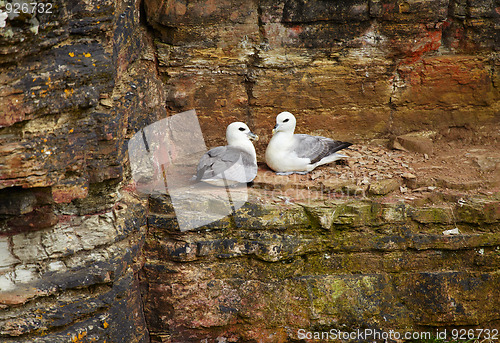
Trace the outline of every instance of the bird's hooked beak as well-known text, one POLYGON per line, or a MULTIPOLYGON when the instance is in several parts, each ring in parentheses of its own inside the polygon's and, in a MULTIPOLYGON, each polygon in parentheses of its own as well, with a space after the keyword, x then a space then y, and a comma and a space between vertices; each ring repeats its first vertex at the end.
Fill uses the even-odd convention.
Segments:
POLYGON ((251 132, 248 132, 247 135, 250 140, 258 141, 259 137, 255 134, 251 132))
POLYGON ((279 126, 279 124, 276 124, 272 131, 273 136, 275 133, 276 133, 279 126))

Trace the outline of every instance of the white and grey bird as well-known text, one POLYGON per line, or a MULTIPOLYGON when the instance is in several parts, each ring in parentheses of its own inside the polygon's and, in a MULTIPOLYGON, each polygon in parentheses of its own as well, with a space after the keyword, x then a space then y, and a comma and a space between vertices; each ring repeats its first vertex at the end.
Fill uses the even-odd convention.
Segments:
POLYGON ((351 143, 333 140, 329 138, 304 134, 293 134, 297 123, 294 115, 288 112, 281 112, 276 119, 276 125, 273 130, 273 135, 266 149, 265 157, 267 165, 279 175, 289 175, 294 173, 301 174, 305 174, 311 171, 318 166, 330 163, 347 156, 335 153, 340 150, 349 147, 351 143))
POLYGON ((211 149, 202 156, 197 167, 196 181, 201 181, 218 186, 225 186, 251 182, 257 176, 257 167, 256 152, 251 140, 258 140, 258 136, 251 132, 247 125, 241 122, 236 122, 229 124, 226 130, 226 135, 227 145, 216 147, 211 149))

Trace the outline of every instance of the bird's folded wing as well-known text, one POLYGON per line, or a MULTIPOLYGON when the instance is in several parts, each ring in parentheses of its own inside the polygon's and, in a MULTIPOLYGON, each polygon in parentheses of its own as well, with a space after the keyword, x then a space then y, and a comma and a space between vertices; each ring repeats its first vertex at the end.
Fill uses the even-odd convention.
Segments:
POLYGON ((295 134, 294 137, 295 140, 294 151, 298 157, 303 158, 309 158, 311 162, 309 163, 313 164, 319 161, 325 157, 334 154, 335 152, 345 148, 351 145, 350 143, 333 140, 329 138, 318 136, 313 136, 305 134, 295 134))
POLYGON ((228 146, 214 148, 205 153, 200 160, 197 170, 197 180, 212 179, 225 179, 242 183, 246 183, 252 181, 255 177, 257 173, 257 166, 253 157, 245 151, 228 146))

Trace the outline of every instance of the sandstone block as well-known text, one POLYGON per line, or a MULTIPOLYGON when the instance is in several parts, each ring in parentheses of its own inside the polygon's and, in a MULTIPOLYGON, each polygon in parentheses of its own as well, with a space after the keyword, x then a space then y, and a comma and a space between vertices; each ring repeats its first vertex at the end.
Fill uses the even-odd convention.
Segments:
POLYGON ((67 227, 54 229, 44 233, 42 237, 42 243, 49 257, 60 257, 71 254, 83 249, 80 239, 75 231, 74 227, 67 227))
POLYGON ((394 149, 411 151, 429 155, 433 153, 433 143, 431 139, 421 135, 417 133, 412 133, 400 136, 399 136, 394 139, 392 146, 394 149))
POLYGON ((482 171, 486 172, 498 170, 500 169, 500 155, 496 155, 496 156, 480 154, 470 153, 469 155, 475 162, 482 171))
POLYGON ((443 207, 424 207, 420 208, 412 208, 408 209, 410 217, 414 220, 420 223, 426 224, 431 223, 441 223, 448 224, 452 223, 453 217, 451 208, 443 207))
MULTIPOLYGON (((456 106, 463 107, 468 105, 487 106, 495 96, 491 84, 491 75, 487 73, 486 68, 488 62, 479 57, 469 56, 441 56, 424 58, 412 65, 401 65, 398 70, 408 87, 400 92, 395 99, 395 104, 402 104, 411 96, 412 108, 417 109, 425 108, 429 103, 435 103, 437 108, 450 109, 456 109, 456 106)), ((436 118, 444 121, 448 118, 436 118)))
POLYGON ((115 227, 115 221, 113 217, 113 214, 109 212, 105 214, 91 216, 82 222, 81 226, 77 228, 78 235, 80 238, 83 249, 91 250, 95 247, 111 243, 117 239, 118 233, 115 227))
POLYGON ((461 234, 458 228, 453 228, 455 229, 451 229, 443 231, 443 235, 447 236, 454 235, 459 235, 461 234))
POLYGON ((485 300, 490 296, 497 293, 496 289, 492 287, 492 282, 498 282, 498 277, 488 273, 462 272, 451 271, 427 272, 401 275, 396 282, 396 286, 403 291, 403 298, 409 309, 416 315, 415 319, 421 325, 438 326, 444 323, 452 323, 456 325, 476 325, 486 317, 489 310, 496 306, 495 301, 492 303, 487 301, 481 310, 476 304, 485 300))
POLYGON ((460 221, 468 223, 480 224, 485 223, 492 223, 498 221, 500 217, 500 201, 492 199, 470 198, 464 203, 454 207, 455 214, 460 221))
POLYGON ((14 283, 19 284, 26 284, 31 282, 39 278, 39 273, 38 273, 36 265, 32 264, 26 264, 28 265, 20 264, 16 266, 15 271, 15 277, 13 280, 14 283))
POLYGON ((169 0, 165 2, 156 0, 145 1, 145 7, 148 22, 160 32, 164 41, 176 45, 193 44, 206 47, 220 46, 226 48, 232 46, 236 46, 241 42, 247 39, 257 41, 259 32, 257 15, 258 11, 254 2, 236 2, 224 0, 211 1, 207 0, 198 0, 194 2, 187 2, 176 0, 169 0))
MULTIPOLYGON (((155 342, 297 342, 296 330, 380 328, 385 331, 426 327, 481 327, 498 324, 499 198, 491 192, 483 197, 468 196, 478 184, 473 182, 428 198, 418 191, 375 201, 364 198, 367 182, 357 187, 354 173, 348 185, 328 182, 327 168, 303 177, 300 201, 265 189, 232 215, 191 232, 180 232, 167 197, 151 196, 148 210, 133 195, 129 195, 126 140, 145 125, 185 109, 197 108, 208 146, 223 145, 225 125, 234 120, 244 121, 268 139, 276 114, 285 109, 297 114, 301 132, 362 141, 372 136, 383 138, 390 132, 400 133, 460 125, 485 126, 498 118, 498 9, 493 1, 297 0, 164 0, 124 1, 78 0, 54 2, 53 13, 27 14, 8 19, 0 34, 0 127, 0 248, 0 341, 63 343, 69 341, 150 342, 144 317, 155 342), (458 226, 463 234, 447 236, 441 232, 458 226), (318 197, 307 189, 321 188, 318 197)), ((490 158, 472 160, 482 172, 495 174, 490 158)), ((296 183, 282 181, 280 190, 294 188, 296 183)), ((204 203, 192 210, 202 210, 218 205, 204 203)), ((426 177, 416 172, 419 185, 426 177)))
POLYGON ((447 18, 449 0, 434 0, 425 2, 413 1, 409 1, 396 3, 393 1, 386 1, 370 0, 370 6, 374 6, 377 11, 372 14, 386 21, 407 22, 415 23, 414 22, 424 23, 443 21, 447 18))
POLYGON ((313 218, 313 221, 317 221, 319 223, 320 227, 326 230, 330 230, 332 226, 334 220, 335 212, 331 207, 317 206, 312 206, 309 204, 304 206, 305 211, 313 218))
POLYGON ((383 204, 382 213, 382 217, 384 222, 388 223, 392 223, 403 222, 407 219, 406 211, 406 207, 404 203, 401 203, 397 204, 383 204))
POLYGON ((371 183, 369 187, 369 193, 376 195, 386 195, 394 191, 399 189, 399 187, 401 184, 400 180, 396 178, 392 178, 374 182, 371 183))
POLYGON ((367 0, 358 0, 347 3, 335 3, 323 0, 312 2, 301 0, 294 0, 292 1, 287 1, 283 9, 283 21, 293 23, 305 23, 325 21, 330 21, 347 22, 368 20, 369 17, 368 4, 367 0))
POLYGON ((349 227, 364 226, 376 226, 380 224, 382 209, 380 205, 374 202, 360 200, 337 206, 334 211, 333 216, 333 225, 344 225, 349 227))
POLYGON ((402 176, 405 185, 411 189, 415 189, 418 188, 423 181, 419 180, 419 178, 417 178, 417 176, 411 173, 407 172, 408 173, 403 173, 402 176))
POLYGON ((14 235, 12 238, 12 245, 13 243, 12 251, 16 254, 23 263, 34 263, 40 260, 45 260, 48 256, 42 244, 42 239, 43 231, 37 231, 37 232, 14 235))
POLYGON ((391 311, 400 315, 405 312, 405 309, 397 305, 388 305, 392 303, 393 295, 390 289, 385 287, 387 280, 381 275, 366 275, 336 275, 322 276, 310 279, 307 283, 312 294, 310 307, 314 314, 320 320, 326 322, 337 320, 343 323, 348 323, 361 322, 365 325, 377 325, 375 317, 371 315, 372 311, 384 311, 385 308, 391 307, 391 311))
POLYGON ((480 180, 475 180, 465 181, 457 180, 452 178, 446 177, 438 177, 440 178, 436 178, 436 185, 442 187, 451 189, 466 190, 471 190, 476 189, 482 186, 484 182, 480 180))
POLYGON ((20 261, 12 255, 10 251, 9 243, 9 239, 6 237, 1 237, 0 240, 0 268, 12 266, 20 261))

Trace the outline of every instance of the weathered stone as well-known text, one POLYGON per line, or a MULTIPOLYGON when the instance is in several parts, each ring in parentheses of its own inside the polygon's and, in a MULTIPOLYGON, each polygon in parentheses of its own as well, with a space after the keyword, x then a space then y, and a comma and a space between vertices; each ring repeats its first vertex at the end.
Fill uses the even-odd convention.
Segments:
POLYGON ((443 231, 443 235, 459 235, 460 233, 459 229, 457 228, 452 229, 443 231))
MULTIPOLYGON (((285 72, 279 69, 264 69, 255 74, 256 79, 252 89, 252 105, 262 109, 266 112, 278 102, 283 109, 289 109, 298 108, 294 112, 297 117, 298 125, 298 130, 303 127, 313 130, 328 127, 335 128, 334 132, 350 132, 354 121, 358 130, 364 131, 376 127, 381 128, 385 126, 384 117, 386 99, 390 97, 390 87, 388 83, 378 82, 386 72, 385 67, 374 67, 363 61, 351 61, 356 66, 348 66, 327 60, 317 61, 313 64, 309 63, 299 69, 294 68, 296 64, 292 59, 290 69, 285 72), (362 108, 369 103, 373 106, 368 114, 362 108), (357 70, 365 70, 365 74, 361 76, 357 70)), ((268 116, 274 117, 276 113, 269 113, 268 116)), ((386 60, 379 63, 385 65, 386 60)), ((337 133, 338 140, 342 137, 337 133)), ((345 60, 345 64, 352 63, 345 60)))
POLYGON ((9 239, 5 237, 1 237, 3 238, 0 238, 0 268, 8 267, 18 263, 18 259, 16 258, 11 254, 9 245, 10 245, 9 239))
POLYGON ((189 3, 175 0, 160 1, 154 0, 145 2, 145 8, 148 22, 161 32, 162 39, 167 43, 177 45, 193 44, 208 47, 218 46, 224 48, 230 48, 245 40, 256 41, 258 37, 258 29, 257 8, 253 2, 243 2, 239 3, 223 0, 215 2, 204 0, 189 3))
POLYGON ((401 176, 405 179, 410 179, 408 180, 415 179, 416 179, 416 175, 415 175, 411 173, 405 172, 407 173, 403 173, 401 176))
POLYGON ((377 182, 375 182, 370 184, 369 189, 369 193, 376 195, 386 195, 398 189, 401 184, 400 180, 395 178, 391 179, 382 180, 377 182))
POLYGON ((469 198, 464 203, 460 204, 454 208, 454 212, 458 220, 469 223, 475 224, 492 223, 497 221, 500 217, 500 202, 497 200, 493 200, 477 198, 469 198))
POLYGON ((365 197, 366 193, 368 189, 369 185, 364 185, 346 184, 348 185, 344 185, 341 189, 342 194, 344 194, 350 196, 354 196, 365 197))
POLYGON ((15 255, 24 263, 34 263, 39 260, 43 260, 49 257, 48 256, 44 246, 42 243, 43 230, 31 233, 19 234, 12 237, 12 250, 15 255))
POLYGON ((292 1, 287 1, 283 9, 283 19, 285 22, 298 23, 302 22, 302 23, 322 21, 338 21, 342 22, 363 21, 368 20, 368 2, 365 0, 350 1, 350 3, 332 3, 328 1, 318 1, 313 3, 301 0, 296 0, 292 1))
MULTIPOLYGON (((8 308, 12 306, 22 305, 30 300, 39 296, 44 296, 48 293, 31 287, 16 286, 12 280, 8 280, 10 281, 10 287, 2 287, 2 291, 0 294, 0 303, 4 308, 8 308)), ((11 330, 11 336, 16 336, 20 331, 21 329, 12 327, 11 330)), ((4 286, 5 282, 0 281, 0 283, 4 286)))
POLYGON ((492 86, 491 77, 486 71, 488 62, 479 57, 469 56, 440 56, 425 58, 414 64, 400 66, 398 72, 403 83, 408 86, 395 91, 393 100, 399 110, 395 114, 394 123, 413 131, 423 127, 416 123, 424 123, 434 119, 434 125, 428 127, 434 129, 440 126, 435 124, 447 122, 447 126, 461 126, 475 123, 481 120, 492 120, 494 115, 489 109, 494 100, 496 92, 492 86), (475 116, 471 116, 469 106, 477 107, 478 111, 475 116), (432 112, 427 109, 429 102, 436 104, 432 112), (411 118, 407 116, 411 110, 413 114, 411 118), (411 98, 411 105, 405 102, 411 98))
MULTIPOLYGON (((455 268, 463 263, 471 265, 473 250, 451 248, 450 253, 429 250, 430 246, 420 237, 414 236, 414 243, 407 246, 412 252, 397 251, 391 254, 383 254, 385 261, 380 261, 381 256, 370 247, 360 254, 345 254, 346 249, 313 254, 305 261, 300 258, 292 258, 283 263, 272 264, 233 257, 221 264, 208 255, 201 261, 182 266, 178 262, 159 265, 149 264, 145 266, 145 272, 152 285, 148 294, 147 313, 157 313, 158 316, 148 317, 156 328, 170 329, 174 339, 185 340, 189 337, 232 337, 236 340, 252 338, 254 330, 236 330, 232 323, 235 317, 243 317, 254 325, 266 324, 267 330, 288 324, 291 330, 279 342, 296 337, 297 329, 320 323, 328 327, 342 329, 355 328, 361 325, 387 326, 392 328, 407 327, 414 320, 420 323, 426 322, 422 317, 413 318, 413 313, 426 312, 430 319, 432 311, 416 310, 418 302, 412 301, 407 305, 399 300, 406 299, 413 291, 417 297, 433 297, 428 295, 432 290, 415 286, 421 284, 431 286, 433 277, 447 279, 449 272, 438 271, 430 273, 425 271, 432 263, 439 269, 446 265, 455 268), (173 273, 184 282, 166 281, 173 273), (277 303, 269 298, 277 292, 282 295, 277 303), (397 274, 383 274, 381 270, 388 271, 399 270, 397 274), (353 270, 359 271, 356 275, 342 273, 353 270), (279 281, 272 280, 271 275, 279 275, 279 281), (169 318, 168 322, 159 320, 159 316, 169 318), (333 269, 338 270, 334 275, 328 273, 333 269), (204 268, 196 267, 199 262, 204 268), (393 313, 389 317, 383 313, 393 313)), ((495 292, 494 281, 490 272, 481 272, 482 287, 489 292, 495 292)), ((481 307, 465 296, 457 298, 470 310, 481 311, 481 307)), ((459 325, 462 319, 473 320, 462 315, 450 317, 449 321, 459 325)), ((442 240, 442 247, 449 245, 451 239, 436 234, 433 239, 442 240)), ((463 283, 472 282, 476 276, 463 274, 459 277, 463 283)), ((453 244, 463 243, 463 238, 453 239, 453 244)), ((440 321, 440 312, 431 318, 440 321)), ((467 288, 467 292, 474 295, 474 289, 467 288)), ((161 337, 160 330, 152 336, 161 337)))
POLYGON ((480 180, 464 181, 462 181, 446 177, 440 177, 436 179, 436 185, 445 188, 464 190, 471 190, 479 188, 484 182, 480 180))
MULTIPOLYGON (((150 0, 145 2, 147 20, 158 32, 159 39, 174 46, 157 41, 161 71, 172 83, 168 102, 174 111, 182 111, 193 107, 202 108, 202 127, 212 132, 207 139, 212 144, 221 144, 216 138, 220 133, 207 118, 214 114, 226 124, 224 112, 229 111, 240 118, 249 113, 249 122, 258 125, 254 130, 263 137, 267 136, 273 124, 276 104, 294 113, 307 115, 307 125, 311 131, 329 127, 348 134, 383 132, 390 127, 398 132, 414 131, 429 122, 438 122, 442 126, 468 119, 479 122, 492 119, 493 112, 482 104, 482 98, 496 98, 496 93, 489 87, 486 60, 472 56, 426 56, 438 51, 443 41, 452 35, 446 20, 458 5, 445 0, 426 2, 408 2, 397 4, 392 1, 352 1, 335 4, 325 1, 266 1, 236 5, 222 0, 216 3, 150 0), (222 97, 217 83, 232 84, 222 97), (467 107, 468 103, 485 114, 478 118, 467 107), (471 91, 471 86, 487 96, 476 99, 471 91), (468 82, 477 78, 484 79, 484 83, 468 82), (452 88, 446 83, 449 78, 453 80, 452 88), (194 91, 199 85, 203 85, 203 91, 194 91), (460 68, 464 64, 470 64, 471 68, 460 68), (215 77, 213 72, 225 74, 215 77), (241 77, 230 77, 234 73, 241 77)), ((467 5, 490 18, 486 5, 467 5)), ((491 39, 491 34, 484 32, 484 39, 491 39)))
POLYGON ((401 175, 404 181, 404 184, 411 189, 416 189, 422 185, 423 180, 419 180, 416 175, 406 172, 408 173, 404 173, 401 175))
POLYGON ((377 5, 380 12, 378 13, 372 13, 376 16, 388 21, 405 22, 416 23, 423 22, 423 23, 444 21, 447 17, 448 7, 449 0, 433 0, 425 3, 419 2, 408 2, 396 3, 393 1, 385 1, 371 0, 369 5, 377 5))
POLYGON ((477 155, 473 153, 471 153, 471 155, 472 159, 476 162, 480 169, 486 172, 500 169, 500 157, 499 155, 495 156, 487 155, 477 155))
POLYGON ((341 193, 343 188, 349 184, 349 182, 341 180, 333 180, 329 179, 327 180, 321 181, 321 183, 324 187, 325 191, 330 192, 334 192, 341 193))
POLYGON ((453 219, 453 212, 452 214, 453 209, 450 207, 425 207, 419 208, 409 209, 409 214, 411 218, 420 223, 426 224, 427 223, 451 223, 453 219))
POLYGON ((307 283, 310 301, 311 314, 326 325, 337 327, 344 325, 352 329, 358 325, 369 327, 375 327, 383 323, 374 321, 375 318, 381 318, 380 314, 389 311, 399 316, 404 315, 407 310, 399 304, 395 305, 390 305, 394 300, 394 295, 387 286, 390 282, 385 275, 374 275, 366 274, 353 276, 343 275, 334 275, 311 278, 307 283))
POLYGON ((493 302, 484 307, 484 311, 478 311, 471 315, 469 311, 477 302, 481 302, 491 296, 497 298, 498 290, 491 288, 491 282, 498 282, 497 275, 478 273, 471 272, 452 271, 448 272, 428 273, 420 273, 412 275, 402 275, 396 287, 401 287, 404 293, 402 298, 415 315, 415 319, 420 325, 439 326, 445 323, 453 323, 461 325, 476 325, 487 317, 484 313, 489 313, 498 318, 498 313, 493 302))
POLYGON ((405 221, 407 216, 406 212, 406 208, 404 203, 400 203, 392 204, 388 203, 390 204, 383 204, 382 211, 382 217, 384 222, 387 223, 392 223, 403 222, 405 221))
POLYGON ((406 150, 416 152, 424 154, 428 154, 428 155, 433 153, 433 145, 432 140, 418 133, 412 133, 396 137, 393 143, 393 149, 406 150))
POLYGON ((22 342, 110 341, 144 342, 148 340, 137 281, 138 266, 133 259, 139 255, 143 238, 141 231, 145 224, 144 213, 137 209, 139 203, 121 190, 126 158, 126 136, 140 127, 165 115, 164 93, 154 68, 151 37, 139 24, 140 7, 138 2, 80 1, 66 2, 46 4, 36 12, 10 16, 0 34, 0 105, 5 110, 0 117, 0 228, 5 244, 0 250, 4 254, 0 274, 0 340, 22 342))
POLYGON ((13 271, 8 272, 2 271, 2 275, 0 275, 0 288, 3 299, 1 299, 5 302, 1 302, 2 308, 6 308, 8 304, 15 303, 13 304, 22 303, 26 301, 25 297, 23 301, 17 302, 18 300, 19 290, 16 286, 13 281, 13 271), (11 291, 15 291, 12 294, 11 291), (14 297, 14 300, 10 299, 14 297))
MULTIPOLYGON (((140 245, 124 235, 118 243, 111 244, 116 238, 117 231, 113 227, 114 236, 109 237, 93 236, 84 230, 76 230, 81 235, 79 239, 69 228, 79 221, 69 222, 67 231, 60 229, 45 236, 41 231, 12 238, 13 250, 24 263, 16 266, 10 279, 10 287, 0 297, 0 302, 7 306, 21 305, 33 298, 43 298, 56 293, 66 294, 59 298, 44 298, 44 311, 33 309, 27 317, 23 311, 16 311, 14 315, 0 315, 0 333, 3 337, 24 335, 30 338, 25 341, 60 341, 68 336, 36 334, 40 329, 50 332, 52 328, 69 325, 67 332, 74 334, 79 331, 93 332, 93 337, 117 337, 122 334, 126 337, 141 337, 145 335, 142 329, 140 317, 133 317, 141 314, 141 306, 137 302, 138 292, 134 282, 133 260, 139 252, 140 245), (135 315, 128 318, 122 317, 130 323, 138 323, 138 327, 127 325, 123 333, 115 332, 117 326, 123 325, 113 321, 121 316, 114 312, 116 308, 127 308, 135 315), (100 318, 108 318, 105 332, 94 331, 92 322, 100 318), (84 318, 90 322, 77 329, 74 324, 84 318), (82 291, 74 293, 66 291, 78 288, 82 291), (118 299, 131 296, 130 300, 124 302, 118 299), (54 259, 61 255, 66 257, 61 260, 54 259), (31 242, 32 247, 22 245, 31 242), (36 266, 28 262, 37 262, 36 266), (86 292, 90 288, 94 289, 90 292, 86 292), (22 329, 17 325, 22 323, 22 329), (70 237, 74 242, 68 241, 70 237)), ((134 221, 127 224, 136 233, 145 222, 134 219, 136 203, 125 203, 121 206, 128 207, 128 214, 120 213, 120 220, 109 219, 117 226, 124 224, 128 215, 134 221)), ((107 225, 100 214, 82 221, 82 228, 92 223, 92 230, 96 232, 107 232, 107 225)))

